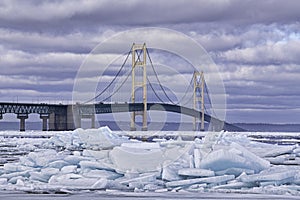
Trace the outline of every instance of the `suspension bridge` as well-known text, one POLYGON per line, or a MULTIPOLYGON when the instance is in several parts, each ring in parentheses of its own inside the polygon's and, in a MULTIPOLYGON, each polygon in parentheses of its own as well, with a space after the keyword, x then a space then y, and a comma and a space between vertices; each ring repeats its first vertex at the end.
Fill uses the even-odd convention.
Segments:
POLYGON ((147 131, 148 117, 149 110, 178 113, 185 115, 190 116, 193 122, 192 130, 199 130, 204 131, 204 122, 211 123, 211 130, 245 131, 244 130, 231 124, 219 119, 212 107, 212 102, 210 97, 210 93, 206 84, 203 72, 195 71, 191 74, 190 84, 186 88, 185 94, 181 95, 182 98, 176 101, 169 90, 163 85, 156 70, 151 58, 150 53, 145 44, 133 44, 126 56, 123 63, 110 82, 103 84, 102 90, 96 94, 93 98, 88 99, 84 102, 66 105, 60 104, 30 103, 12 103, 0 102, 0 119, 2 119, 4 114, 9 113, 15 113, 20 121, 20 131, 25 131, 25 121, 31 113, 39 114, 42 121, 42 128, 44 131, 49 130, 71 130, 81 127, 81 122, 82 118, 87 118, 91 119, 91 128, 95 128, 95 115, 107 113, 121 113, 127 112, 131 113, 130 131, 135 131, 137 122, 136 120, 137 116, 142 116, 142 131, 147 131), (116 103, 112 101, 121 91, 124 84, 130 82, 131 88, 130 92, 127 91, 129 102, 121 102, 116 103), (156 83, 152 82, 147 74, 149 66, 156 83), (129 72, 125 73, 124 71, 128 63, 130 56, 132 60, 129 72), (192 102, 192 106, 187 106, 185 102, 192 102), (148 97, 151 91, 151 102, 148 97), (207 105, 210 105, 210 109, 207 109, 207 105), (193 94, 188 97, 188 93, 193 94))

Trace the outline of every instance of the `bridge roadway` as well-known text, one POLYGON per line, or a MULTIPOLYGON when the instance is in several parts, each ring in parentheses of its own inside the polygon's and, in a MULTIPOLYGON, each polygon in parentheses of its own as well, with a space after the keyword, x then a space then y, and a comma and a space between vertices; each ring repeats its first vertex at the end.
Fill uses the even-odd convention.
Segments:
MULTIPOLYGON (((27 119, 29 114, 33 113, 40 114, 40 117, 43 121, 43 130, 72 130, 76 127, 80 127, 81 118, 87 117, 93 120, 96 113, 97 114, 125 112, 142 111, 143 109, 143 103, 109 103, 87 104, 74 104, 74 105, 34 103, 0 103, 0 119, 3 119, 3 114, 8 113, 12 113, 17 114, 17 118, 20 119, 20 131, 25 131, 25 119, 27 119), (47 128, 47 120, 48 122, 48 128, 47 128)), ((164 103, 147 103, 147 110, 151 110, 171 112, 184 114, 192 117, 201 118, 201 112, 193 109, 182 106, 164 103)), ((204 114, 204 120, 207 122, 211 122, 214 129, 216 130, 241 131, 245 131, 245 130, 226 122, 220 120, 207 114, 204 114)))

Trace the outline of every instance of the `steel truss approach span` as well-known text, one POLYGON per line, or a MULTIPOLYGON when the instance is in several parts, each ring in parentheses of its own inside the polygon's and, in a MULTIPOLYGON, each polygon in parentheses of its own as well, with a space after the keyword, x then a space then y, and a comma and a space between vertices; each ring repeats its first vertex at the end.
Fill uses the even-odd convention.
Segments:
POLYGON ((48 104, 44 104, 24 103, 1 103, 0 101, 0 114, 10 113, 21 114, 29 114, 33 113, 42 114, 59 113, 63 112, 63 108, 67 105, 48 104))

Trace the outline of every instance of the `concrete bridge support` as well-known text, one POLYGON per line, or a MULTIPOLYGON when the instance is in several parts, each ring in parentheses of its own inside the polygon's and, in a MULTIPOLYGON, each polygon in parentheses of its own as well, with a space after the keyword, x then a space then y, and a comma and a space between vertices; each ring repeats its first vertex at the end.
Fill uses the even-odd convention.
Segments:
POLYGON ((73 105, 68 105, 67 108, 67 130, 74 130, 76 128, 74 120, 73 111, 73 105))
POLYGON ((79 116, 76 116, 75 121, 75 127, 77 128, 81 128, 82 127, 81 124, 82 126, 81 121, 81 115, 77 115, 79 116))
POLYGON ((55 113, 51 113, 49 116, 48 126, 50 131, 54 131, 55 129, 55 113))
POLYGON ((224 122, 219 120, 211 119, 210 122, 210 130, 208 131, 220 131, 224 130, 224 122))
POLYGON ((132 103, 135 103, 136 93, 136 89, 141 88, 142 88, 143 94, 143 102, 144 106, 142 111, 140 112, 133 111, 132 113, 131 120, 130 130, 132 131, 136 131, 135 123, 136 121, 136 117, 137 115, 141 115, 143 119, 142 123, 143 123, 142 127, 142 131, 147 131, 147 79, 147 73, 146 66, 147 52, 146 45, 145 43, 143 44, 133 44, 132 51, 132 80, 132 84, 131 97, 132 103), (138 78, 136 81, 136 70, 142 70, 142 78, 141 76, 142 81, 138 81, 138 78))
POLYGON ((82 119, 91 119, 91 128, 95 128, 95 110, 94 106, 86 107, 83 108, 83 110, 79 107, 83 105, 77 104, 73 105, 69 105, 67 109, 67 118, 68 126, 69 130, 73 130, 76 128, 81 128, 82 126, 82 119))
POLYGON ((75 105, 68 106, 68 117, 70 114, 69 121, 70 119, 70 124, 73 123, 73 129, 80 128, 81 128, 81 116, 79 108, 79 104, 75 104, 75 105))
MULTIPOLYGON (((95 114, 89 114, 87 115, 82 115, 78 118, 80 118, 80 120, 84 118, 87 119, 91 119, 91 128, 95 128, 95 114)), ((81 120, 80 123, 81 125, 81 120)))
POLYGON ((50 114, 40 114, 40 119, 42 119, 42 131, 47 131, 48 130, 47 127, 47 122, 49 118, 50 114))
POLYGON ((49 119, 49 130, 52 131, 63 131, 67 130, 67 116, 63 114, 51 113, 49 119))
POLYGON ((59 131, 74 130, 76 127, 74 123, 73 110, 73 105, 67 105, 65 106, 61 106, 55 109, 54 110, 54 111, 50 113, 49 117, 48 126, 50 131, 59 131))
POLYGON ((193 130, 196 131, 197 131, 197 125, 199 124, 198 120, 201 120, 200 131, 204 131, 205 130, 204 127, 204 92, 205 84, 204 73, 202 72, 195 71, 193 75, 194 84, 193 91, 193 95, 194 109, 196 110, 201 109, 201 115, 200 119, 195 117, 194 116, 193 126, 193 130))
POLYGON ((28 114, 17 114, 17 118, 20 119, 20 131, 25 131, 25 120, 28 119, 28 114))
POLYGON ((95 115, 92 115, 91 122, 91 128, 95 128, 95 115))

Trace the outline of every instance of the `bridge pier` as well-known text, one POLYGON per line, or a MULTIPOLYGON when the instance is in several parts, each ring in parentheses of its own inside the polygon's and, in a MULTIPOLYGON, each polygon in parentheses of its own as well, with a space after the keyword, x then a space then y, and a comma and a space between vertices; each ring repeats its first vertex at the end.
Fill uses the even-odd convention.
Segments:
POLYGON ((135 103, 136 91, 136 89, 141 87, 143 92, 143 110, 139 112, 133 111, 131 118, 132 118, 131 121, 130 130, 135 131, 136 129, 135 125, 136 119, 135 119, 138 114, 142 115, 142 131, 147 131, 147 72, 146 68, 147 50, 145 42, 144 44, 133 44, 132 49, 132 78, 132 82, 131 99, 132 103, 135 103), (137 81, 136 79, 136 75, 139 75, 134 72, 137 70, 142 70, 142 81, 137 81))
POLYGON ((136 131, 135 122, 136 113, 134 111, 132 114, 130 127, 130 131, 136 131))
POLYGON ((76 103, 75 105, 69 106, 68 107, 68 115, 70 116, 68 120, 69 121, 71 122, 69 123, 73 123, 73 129, 80 128, 81 128, 81 115, 82 117, 80 110, 80 104, 76 103))
POLYGON ((79 117, 80 121, 80 122, 77 123, 81 125, 81 119, 84 119, 82 118, 87 119, 91 119, 91 128, 95 128, 95 115, 93 114, 84 114, 79 117))
POLYGON ((76 116, 76 117, 75 121, 76 119, 75 126, 77 128, 81 128, 82 126, 81 120, 82 122, 81 118, 81 115, 76 116))
POLYGON ((49 127, 49 131, 63 131, 67 130, 67 116, 64 114, 51 113, 49 117, 49 123, 48 121, 49 127))
POLYGON ((92 115, 91 122, 91 128, 95 128, 95 115, 92 115))
POLYGON ((220 131, 224 130, 224 122, 216 119, 211 119, 210 122, 210 126, 211 126, 209 131, 220 131))
POLYGON ((75 126, 73 114, 73 105, 67 105, 64 107, 56 110, 56 112, 52 112, 49 114, 48 115, 48 130, 51 131, 57 131, 74 130, 76 126, 75 126))
POLYGON ((4 114, 0 113, 0 120, 3 119, 3 115, 4 114))
POLYGON ((28 114, 19 114, 18 113, 17 118, 20 119, 20 131, 23 131, 21 132, 25 131, 25 119, 28 119, 28 114))
POLYGON ((194 109, 197 110, 199 106, 201 110, 201 114, 200 118, 198 118, 194 117, 193 126, 193 130, 196 131, 199 129, 197 127, 199 119, 200 119, 200 131, 204 131, 204 109, 205 111, 204 102, 204 92, 205 84, 204 73, 202 72, 195 71, 193 75, 194 84, 193 91, 193 95, 194 109))
POLYGON ((75 121, 76 120, 75 124, 76 128, 81 128, 82 126, 82 119, 91 119, 91 128, 95 128, 95 115, 93 114, 86 114, 88 115, 82 114, 84 115, 80 115, 76 116, 76 117, 75 121))
POLYGON ((67 130, 74 130, 76 127, 74 122, 73 109, 73 105, 67 105, 67 130))
POLYGON ((50 131, 54 131, 55 129, 55 113, 50 113, 49 118, 48 124, 49 130, 50 131))
POLYGON ((49 114, 40 114, 40 119, 42 119, 42 131, 47 131, 47 122, 49 118, 49 114))

